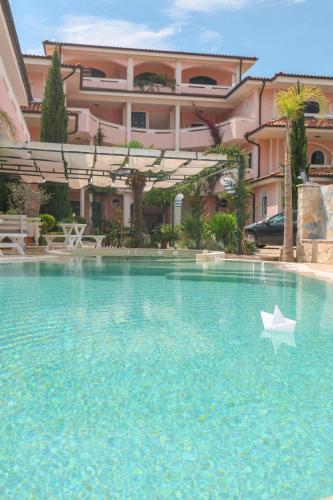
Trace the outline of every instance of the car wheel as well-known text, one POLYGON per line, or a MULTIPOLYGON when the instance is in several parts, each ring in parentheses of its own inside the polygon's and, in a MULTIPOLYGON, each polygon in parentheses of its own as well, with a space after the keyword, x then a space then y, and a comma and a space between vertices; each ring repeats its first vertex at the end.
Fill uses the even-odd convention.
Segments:
POLYGON ((245 235, 247 240, 251 243, 255 245, 255 246, 259 248, 257 235, 254 232, 250 231, 246 231, 245 235))

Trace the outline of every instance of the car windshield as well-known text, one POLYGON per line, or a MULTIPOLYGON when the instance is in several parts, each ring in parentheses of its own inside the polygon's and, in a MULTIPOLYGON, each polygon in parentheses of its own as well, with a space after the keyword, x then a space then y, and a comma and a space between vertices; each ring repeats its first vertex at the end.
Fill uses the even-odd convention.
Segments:
POLYGON ((272 217, 268 220, 269 224, 274 224, 283 223, 284 221, 284 216, 283 212, 272 217))

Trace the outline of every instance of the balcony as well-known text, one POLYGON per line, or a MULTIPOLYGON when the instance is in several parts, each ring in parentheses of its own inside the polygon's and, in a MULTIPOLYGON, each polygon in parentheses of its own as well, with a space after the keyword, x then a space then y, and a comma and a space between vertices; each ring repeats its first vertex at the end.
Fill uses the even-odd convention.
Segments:
POLYGON ((82 82, 83 88, 87 89, 108 90, 127 90, 128 85, 127 84, 127 80, 123 79, 106 78, 90 77, 83 77, 82 82))
POLYGON ((197 94, 211 96, 225 96, 233 88, 229 86, 215 85, 207 85, 187 83, 181 83, 181 94, 197 94))
POLYGON ((172 129, 165 130, 157 129, 138 129, 132 128, 131 135, 133 140, 136 140, 141 142, 145 148, 153 147, 159 149, 175 149, 175 131, 172 129))
MULTIPOLYGON (((126 126, 103 120, 96 117, 87 109, 69 108, 69 111, 76 113, 78 116, 78 133, 91 139, 97 134, 99 123, 103 131, 106 143, 114 145, 126 144, 126 126)), ((155 129, 131 128, 131 139, 141 142, 145 148, 153 147, 159 149, 174 149, 176 144, 175 129, 155 129)), ((233 141, 243 141, 245 133, 255 128, 256 122, 254 118, 235 117, 219 124, 220 129, 223 133, 223 143, 227 143, 233 141)), ((211 144, 211 137, 209 129, 205 126, 200 127, 186 128, 180 129, 180 148, 184 150, 191 149, 201 149, 205 148, 211 144)))
POLYGON ((78 115, 78 122, 77 127, 78 129, 78 133, 85 135, 91 140, 96 134, 100 125, 103 131, 105 138, 105 142, 109 144, 118 144, 122 145, 126 143, 126 129, 123 125, 119 125, 115 123, 103 120, 96 117, 87 109, 72 108, 68 108, 68 110, 73 112, 78 115))
MULTIPOLYGON (((152 94, 165 93, 180 95, 178 94, 196 94, 204 96, 225 96, 232 88, 231 86, 217 85, 207 85, 186 83, 182 83, 176 91, 169 86, 167 86, 156 84, 153 86, 146 85, 143 90, 139 86, 134 86, 133 90, 137 92, 143 92, 147 94, 152 93, 152 94)), ((84 89, 101 90, 107 90, 111 91, 114 90, 121 91, 119 90, 128 91, 128 80, 124 79, 119 79, 104 77, 105 78, 93 77, 82 77, 82 85, 84 89)))
MULTIPOLYGON (((239 141, 243 140, 245 133, 249 131, 255 127, 256 121, 250 118, 236 117, 219 124, 218 125, 223 135, 223 143, 227 143, 231 141, 239 141)), ((189 149, 201 147, 205 147, 211 144, 211 137, 209 129, 205 126, 197 127, 181 129, 180 134, 180 143, 182 149, 189 149)))

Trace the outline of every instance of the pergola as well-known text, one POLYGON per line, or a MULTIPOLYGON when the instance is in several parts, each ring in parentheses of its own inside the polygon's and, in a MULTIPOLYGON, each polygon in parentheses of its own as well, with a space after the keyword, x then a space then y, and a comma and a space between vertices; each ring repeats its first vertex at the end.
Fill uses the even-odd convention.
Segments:
MULTIPOLYGON (((72 189, 83 189, 88 186, 93 186, 105 188, 114 188, 120 191, 128 189, 128 178, 140 175, 145 175, 145 192, 153 187, 160 188, 169 188, 190 178, 203 174, 197 184, 200 193, 200 183, 206 178, 212 175, 216 175, 225 171, 230 175, 230 166, 240 180, 243 176, 240 157, 231 157, 221 154, 206 154, 199 152, 146 149, 139 149, 123 147, 113 147, 35 142, 15 143, 0 141, 0 172, 14 175, 26 183, 34 183, 41 184, 46 182, 65 183, 72 189), (205 169, 209 169, 205 177, 204 173, 205 169)), ((240 216, 239 199, 237 205, 237 215, 238 221, 240 216)), ((240 251, 240 235, 238 230, 238 251, 240 251)), ((199 227, 199 213, 196 220, 199 227)))
POLYGON ((101 187, 113 187, 120 190, 127 188, 126 179, 131 176, 141 174, 145 175, 147 182, 145 190, 149 190, 153 187, 168 188, 174 185, 200 173, 209 167, 221 167, 221 172, 225 168, 235 164, 238 160, 219 154, 207 154, 196 152, 147 149, 136 149, 124 147, 87 146, 81 145, 34 142, 14 143, 1 141, 0 146, 0 173, 16 174, 24 183, 41 183, 48 182, 67 183, 71 189, 80 189, 90 185, 101 187))

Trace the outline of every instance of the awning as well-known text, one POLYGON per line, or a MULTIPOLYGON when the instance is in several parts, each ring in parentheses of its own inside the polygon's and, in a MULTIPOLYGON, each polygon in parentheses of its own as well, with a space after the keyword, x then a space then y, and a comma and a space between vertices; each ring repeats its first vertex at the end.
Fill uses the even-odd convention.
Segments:
POLYGON ((154 186, 166 188, 183 181, 189 177, 198 174, 209 167, 224 167, 231 163, 225 155, 207 154, 185 151, 167 151, 148 149, 138 149, 117 147, 89 146, 70 144, 43 143, 39 142, 14 143, 1 141, 0 146, 0 172, 14 174, 20 176, 23 182, 40 183, 47 181, 66 183, 73 189, 79 189, 88 185, 94 185, 100 187, 114 187, 118 189, 127 189, 126 178, 137 173, 143 173, 147 178, 147 185, 148 189, 154 186))

